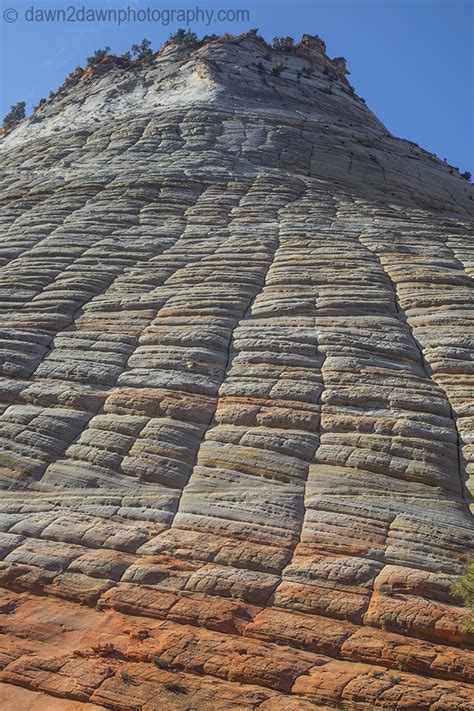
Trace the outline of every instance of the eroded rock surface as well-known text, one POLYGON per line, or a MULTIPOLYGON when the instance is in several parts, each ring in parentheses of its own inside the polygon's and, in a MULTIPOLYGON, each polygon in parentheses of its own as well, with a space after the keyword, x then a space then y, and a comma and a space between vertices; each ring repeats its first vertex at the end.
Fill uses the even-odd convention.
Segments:
POLYGON ((316 709, 384 709, 466 711, 473 708, 474 653, 462 611, 448 590, 474 545, 469 478, 474 474, 473 284, 473 189, 445 164, 416 146, 391 136, 348 85, 342 60, 329 61, 319 40, 308 38, 295 54, 272 53, 252 33, 238 40, 215 39, 191 51, 168 44, 149 68, 131 69, 110 60, 53 99, 3 139, 0 265, 1 410, 0 505, 0 705, 3 710, 135 709, 301 711, 316 709), (278 77, 270 69, 282 59, 285 67, 278 77))

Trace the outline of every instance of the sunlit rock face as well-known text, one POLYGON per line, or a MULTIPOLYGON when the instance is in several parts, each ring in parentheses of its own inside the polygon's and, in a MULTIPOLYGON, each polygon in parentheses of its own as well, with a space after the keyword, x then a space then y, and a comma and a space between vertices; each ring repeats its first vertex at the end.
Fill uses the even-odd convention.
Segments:
POLYGON ((43 710, 310 711, 314 709, 392 709, 467 711, 473 708, 474 655, 463 623, 465 612, 448 591, 473 546, 469 475, 474 473, 473 439, 474 387, 472 350, 474 252, 472 187, 449 166, 412 143, 393 137, 348 85, 343 59, 328 60, 322 41, 307 36, 295 53, 273 52, 251 33, 240 38, 216 38, 191 50, 168 44, 148 67, 129 67, 111 58, 72 82, 1 141, 0 336, 1 340, 0 571, 1 599, 0 708, 43 710))

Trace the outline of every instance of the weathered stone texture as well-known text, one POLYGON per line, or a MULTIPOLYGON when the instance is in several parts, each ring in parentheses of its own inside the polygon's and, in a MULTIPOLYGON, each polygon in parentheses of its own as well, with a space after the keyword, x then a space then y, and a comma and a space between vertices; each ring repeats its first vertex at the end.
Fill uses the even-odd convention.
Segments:
POLYGON ((310 40, 295 54, 271 54, 251 33, 238 41, 214 40, 190 52, 168 44, 150 67, 131 70, 111 61, 56 97, 1 141, 0 270, 0 617, 0 705, 3 710, 175 709, 181 711, 309 711, 314 708, 467 711, 474 707, 474 652, 461 609, 448 590, 474 545, 469 507, 474 478, 474 422, 472 188, 445 164, 413 144, 392 137, 348 86, 341 62, 330 63, 319 40, 310 40), (269 70, 281 57, 286 67, 278 77, 269 70))

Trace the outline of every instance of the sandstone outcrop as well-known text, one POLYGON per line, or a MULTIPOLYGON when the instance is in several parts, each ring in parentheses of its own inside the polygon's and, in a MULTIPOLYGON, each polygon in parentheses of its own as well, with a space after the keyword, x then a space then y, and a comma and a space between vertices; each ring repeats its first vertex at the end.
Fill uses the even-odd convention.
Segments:
POLYGON ((468 711, 474 707, 474 641, 463 625, 465 611, 448 591, 473 549, 473 524, 469 509, 474 471, 473 279, 474 275, 473 189, 455 170, 417 146, 391 135, 348 84, 344 60, 328 60, 322 41, 307 37, 295 53, 272 52, 252 32, 240 38, 213 38, 191 50, 168 43, 149 66, 137 70, 111 60, 63 90, 1 140, 0 336, 1 340, 0 454, 0 693, 2 710, 43 710, 309 711, 313 709, 400 709, 418 711, 468 711))

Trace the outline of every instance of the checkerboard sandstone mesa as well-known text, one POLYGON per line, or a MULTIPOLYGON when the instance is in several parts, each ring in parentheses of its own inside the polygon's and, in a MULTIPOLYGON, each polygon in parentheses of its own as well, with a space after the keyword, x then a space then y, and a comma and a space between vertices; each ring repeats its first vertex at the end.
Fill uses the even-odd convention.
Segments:
POLYGON ((472 187, 450 166, 410 142, 393 137, 348 84, 344 59, 328 59, 322 40, 308 36, 288 51, 274 51, 251 31, 241 37, 210 38, 191 47, 171 41, 146 64, 108 55, 70 77, 56 95, 3 136, 0 268, 1 405, 0 516, 1 653, 0 696, 2 710, 310 711, 314 709, 399 709, 418 711, 467 711, 473 708, 474 655, 461 601, 449 589, 469 557, 474 528, 469 511, 469 475, 474 473, 472 340, 474 256, 472 187))

